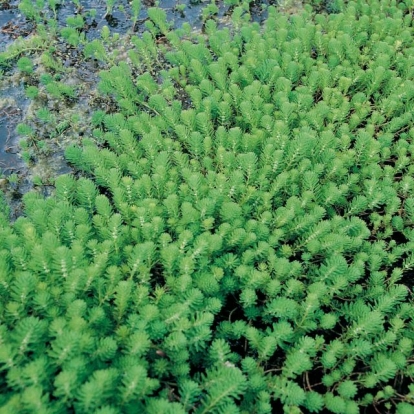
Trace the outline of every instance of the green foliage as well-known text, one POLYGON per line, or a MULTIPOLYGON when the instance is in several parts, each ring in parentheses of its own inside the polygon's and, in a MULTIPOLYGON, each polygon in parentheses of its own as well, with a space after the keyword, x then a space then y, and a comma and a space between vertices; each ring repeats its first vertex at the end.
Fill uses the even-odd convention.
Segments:
POLYGON ((21 123, 19 123, 16 128, 16 132, 23 137, 33 137, 34 133, 34 131, 29 125, 21 123))
POLYGON ((37 87, 35 86, 28 86, 25 90, 25 92, 26 96, 30 99, 35 99, 38 95, 39 91, 37 87))
POLYGON ((36 22, 40 21, 42 17, 42 10, 45 4, 45 0, 38 0, 34 1, 30 0, 21 0, 19 3, 18 7, 20 11, 24 14, 27 19, 32 20, 36 22))
MULTIPOLYGON (((166 16, 166 12, 163 10, 159 8, 148 8, 147 12, 148 16, 162 34, 165 35, 168 33, 169 29, 169 24, 167 21, 166 16)), ((136 13, 137 6, 135 4, 134 9, 135 7, 134 13, 136 13)))
POLYGON ((63 27, 60 32, 61 35, 66 41, 69 45, 77 47, 80 43, 84 41, 84 34, 79 31, 76 27, 70 26, 66 26, 68 27, 63 27))
MULTIPOLYGON (((84 137, 81 146, 71 145, 65 151, 66 158, 84 176, 62 175, 55 180, 55 195, 45 198, 35 191, 24 196, 25 214, 10 225, 3 201, 0 218, 0 404, 2 412, 24 412, 270 413, 280 405, 286 413, 312 412, 357 413, 374 405, 378 412, 391 410, 404 414, 412 411, 414 388, 408 384, 413 375, 413 307, 410 276, 414 267, 413 130, 413 48, 411 5, 384 0, 335 3, 336 15, 316 14, 306 7, 302 14, 288 17, 270 6, 263 27, 248 21, 249 2, 227 1, 234 8, 231 27, 220 29, 210 16, 217 11, 214 3, 204 11, 206 36, 193 34, 185 28, 173 31, 162 9, 148 8, 147 32, 131 38, 124 60, 105 54, 112 40, 109 27, 102 27, 101 38, 84 44, 83 57, 96 58, 107 65, 101 72, 97 93, 114 104, 110 112, 96 111, 90 120, 99 143, 84 137)), ((51 97, 75 99, 75 90, 49 74, 42 75, 40 85, 51 97)), ((59 33, 72 46, 83 44, 83 16, 70 17, 59 33)), ((35 113, 41 123, 55 122, 53 113, 45 105, 35 113)), ((33 138, 34 129, 23 123, 16 127, 20 135, 33 138)), ((135 22, 140 12, 140 2, 132 2, 135 22)), ((111 13, 116 2, 107 0, 107 14, 111 13)), ((7 58, 21 56, 18 49, 7 58)), ((29 2, 22 3, 30 16, 29 2)))
POLYGON ((20 71, 24 73, 31 74, 33 71, 33 64, 30 58, 26 57, 22 57, 17 61, 17 65, 20 71))
POLYGON ((45 88, 48 93, 49 93, 51 97, 56 98, 73 98, 77 95, 76 94, 74 87, 71 86, 63 83, 64 82, 52 81, 51 81, 46 84, 45 88))

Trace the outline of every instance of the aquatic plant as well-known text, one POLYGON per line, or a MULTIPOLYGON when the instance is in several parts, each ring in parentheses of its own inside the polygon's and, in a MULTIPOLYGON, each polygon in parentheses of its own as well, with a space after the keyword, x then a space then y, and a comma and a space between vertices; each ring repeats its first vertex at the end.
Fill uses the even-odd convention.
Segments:
MULTIPOLYGON (((409 3, 376 0, 335 5, 342 12, 330 15, 314 14, 308 6, 302 15, 287 16, 270 7, 265 25, 245 21, 249 13, 243 5, 234 7, 234 27, 219 29, 214 19, 205 20, 205 35, 192 35, 187 26, 172 31, 163 11, 150 9, 147 33, 132 38, 128 56, 100 72, 99 94, 115 103, 111 111, 98 110, 91 119, 93 134, 65 150, 66 158, 83 176, 63 175, 56 179, 54 196, 45 198, 34 192, 24 195, 25 214, 10 226, 6 204, 0 217, 0 383, 2 412, 195 413, 291 413, 310 412, 357 413, 368 407, 405 414, 414 410, 414 387, 412 274, 414 266, 414 225, 413 26, 409 3)), ((38 116, 46 122, 50 114, 43 109, 38 116)), ((104 34, 95 49, 106 47, 104 34)), ((30 137, 31 128, 23 124, 20 128, 30 137)), ((44 77, 46 87, 59 81, 44 77)))
POLYGON ((29 74, 33 73, 33 64, 29 57, 21 57, 17 62, 17 66, 21 72, 29 74))

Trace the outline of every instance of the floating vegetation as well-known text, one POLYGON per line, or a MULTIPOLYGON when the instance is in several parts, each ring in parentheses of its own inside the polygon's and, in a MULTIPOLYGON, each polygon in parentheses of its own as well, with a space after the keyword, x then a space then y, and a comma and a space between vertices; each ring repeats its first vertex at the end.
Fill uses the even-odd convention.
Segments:
MULTIPOLYGON (((37 26, 34 35, 11 44, 0 56, 0 65, 7 82, 20 81, 32 103, 18 127, 22 157, 32 170, 34 190, 21 196, 25 211, 12 223, 10 205, 1 192, 0 225, 0 412, 103 413, 355 413, 370 412, 412 414, 414 407, 414 306, 412 293, 414 272, 414 69, 413 3, 384 0, 290 2, 262 8, 263 25, 252 18, 253 2, 233 0, 200 6, 199 31, 186 22, 175 28, 166 10, 138 3, 107 1, 98 24, 97 15, 74 0, 74 15, 59 19, 59 1, 19 2, 19 9, 37 26), (62 155, 73 170, 68 174, 42 173, 52 153, 62 155), (106 19, 119 13, 131 16, 131 27, 124 33, 117 32, 106 19), (89 37, 89 28, 96 23, 98 36, 89 37)), ((13 173, 0 182, 2 188, 16 189, 21 177, 13 173)))

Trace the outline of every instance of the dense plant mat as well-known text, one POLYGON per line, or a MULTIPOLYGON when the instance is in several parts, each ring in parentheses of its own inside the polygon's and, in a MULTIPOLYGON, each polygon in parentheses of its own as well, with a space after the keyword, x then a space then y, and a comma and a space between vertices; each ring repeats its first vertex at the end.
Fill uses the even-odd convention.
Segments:
MULTIPOLYGON (((94 133, 66 149, 66 159, 83 174, 58 176, 54 195, 45 199, 35 191, 24 195, 25 214, 10 225, 5 202, 0 227, 0 413, 205 413, 358 413, 369 412, 409 414, 414 412, 414 310, 412 297, 414 258, 414 125, 414 71, 413 2, 405 1, 335 2, 333 14, 316 14, 306 5, 302 14, 287 15, 270 6, 265 24, 250 23, 245 5, 234 7, 229 27, 219 28, 215 19, 206 19, 202 33, 195 35, 188 26, 172 31, 161 9, 149 9, 146 33, 128 38, 132 45, 124 57, 100 72, 99 94, 113 103, 109 110, 95 111, 90 121, 94 133)), ((86 59, 105 55, 106 41, 97 38, 82 49, 86 59)))

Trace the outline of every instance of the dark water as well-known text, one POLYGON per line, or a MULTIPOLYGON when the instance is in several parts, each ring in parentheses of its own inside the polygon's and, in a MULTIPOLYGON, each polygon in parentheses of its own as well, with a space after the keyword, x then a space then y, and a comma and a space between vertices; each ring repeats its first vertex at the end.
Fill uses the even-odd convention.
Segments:
POLYGON ((21 121, 28 104, 23 92, 23 88, 19 87, 8 87, 1 90, 1 96, 3 100, 9 98, 5 104, 0 104, 0 169, 6 174, 16 172, 25 167, 18 155, 18 139, 15 132, 16 125, 21 121))
MULTIPOLYGON (((17 86, 1 86, 0 93, 0 171, 6 175, 18 171, 25 166, 18 155, 17 140, 15 129, 18 122, 20 122, 27 106, 27 101, 23 93, 22 87, 17 86)), ((0 52, 4 51, 6 48, 15 38, 26 34, 32 24, 28 24, 17 8, 18 1, 9 1, 0 4, 0 52)))
MULTIPOLYGON (((0 7, 0 28, 3 28, 6 24, 12 20, 16 12, 12 9, 3 9, 3 11, 0 7)), ((4 50, 9 40, 9 37, 6 32, 0 31, 0 51, 4 50)))

